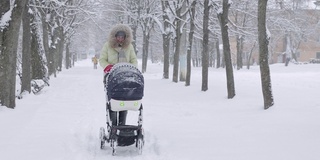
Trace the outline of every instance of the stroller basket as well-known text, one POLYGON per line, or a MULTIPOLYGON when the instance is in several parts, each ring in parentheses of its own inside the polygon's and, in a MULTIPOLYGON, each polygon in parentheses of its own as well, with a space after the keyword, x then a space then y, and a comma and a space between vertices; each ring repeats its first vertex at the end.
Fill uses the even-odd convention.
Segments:
POLYGON ((113 129, 113 133, 114 131, 116 135, 120 136, 129 137, 136 136, 139 134, 137 133, 140 128, 141 130, 141 126, 126 125, 124 126, 114 126, 113 129))
POLYGON ((127 125, 125 126, 114 126, 112 129, 112 134, 114 137, 112 138, 116 138, 117 137, 118 142, 118 146, 126 146, 134 144, 136 139, 137 139, 139 134, 141 137, 141 126, 133 126, 127 125))
POLYGON ((141 100, 143 96, 144 86, 144 79, 142 73, 134 66, 128 63, 118 63, 113 67, 109 74, 106 78, 106 87, 108 102, 112 99, 117 100, 141 100))

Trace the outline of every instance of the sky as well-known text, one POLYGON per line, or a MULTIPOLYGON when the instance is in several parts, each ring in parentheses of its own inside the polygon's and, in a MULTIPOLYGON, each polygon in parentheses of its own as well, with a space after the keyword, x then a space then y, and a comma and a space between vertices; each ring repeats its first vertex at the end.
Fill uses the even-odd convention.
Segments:
MULTIPOLYGON (((17 101, 16 109, 9 109, 0 105, 0 160, 100 160, 104 159, 135 160, 242 160, 318 160, 320 156, 320 103, 319 99, 320 83, 320 64, 304 64, 296 65, 291 63, 286 68, 283 63, 270 65, 272 88, 275 104, 267 110, 263 110, 263 102, 259 66, 253 66, 249 69, 234 70, 234 75, 236 96, 232 99, 227 99, 226 73, 224 68, 217 69, 209 68, 209 89, 205 92, 201 91, 201 68, 192 68, 191 86, 186 87, 183 82, 173 83, 170 75, 170 79, 162 79, 162 64, 148 64, 147 72, 143 74, 145 81, 145 90, 142 102, 144 107, 143 115, 144 117, 145 145, 141 156, 134 146, 118 147, 116 155, 112 156, 110 147, 100 150, 99 127, 105 127, 105 106, 106 100, 102 80, 102 69, 94 69, 90 59, 75 62, 75 67, 61 72, 55 78, 51 78, 49 87, 45 87, 38 95, 30 94, 17 101)), ((128 123, 136 126, 138 116, 136 112, 128 112, 128 123)))

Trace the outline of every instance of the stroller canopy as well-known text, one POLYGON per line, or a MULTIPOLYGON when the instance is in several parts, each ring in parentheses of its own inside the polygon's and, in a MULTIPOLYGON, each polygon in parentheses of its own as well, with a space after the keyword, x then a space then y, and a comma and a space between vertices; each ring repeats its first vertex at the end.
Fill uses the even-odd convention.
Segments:
POLYGON ((143 95, 144 87, 144 79, 142 73, 136 67, 131 64, 127 63, 119 63, 115 65, 114 65, 106 79, 106 88, 108 100, 112 99, 119 100, 138 100, 142 99, 143 95))

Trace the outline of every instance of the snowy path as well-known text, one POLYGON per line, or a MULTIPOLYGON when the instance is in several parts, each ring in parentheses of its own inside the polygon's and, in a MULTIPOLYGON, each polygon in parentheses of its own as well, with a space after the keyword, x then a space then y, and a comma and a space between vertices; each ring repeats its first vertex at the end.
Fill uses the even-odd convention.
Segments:
MULTIPOLYGON (((263 110, 258 67, 253 67, 249 70, 235 71, 236 97, 232 99, 226 99, 225 74, 224 70, 213 69, 210 75, 210 86, 207 92, 200 92, 201 80, 201 68, 194 68, 191 86, 185 88, 184 83, 174 83, 170 80, 161 80, 162 65, 151 64, 148 68, 148 72, 144 74, 145 80, 144 114, 145 144, 142 155, 138 155, 135 146, 117 148, 117 156, 113 157, 109 146, 102 150, 99 147, 99 128, 105 125, 105 97, 103 87, 101 70, 94 70, 90 60, 78 62, 75 67, 58 74, 58 78, 52 78, 50 87, 45 88, 40 95, 28 95, 21 100, 17 100, 17 109, 11 110, 0 106, 0 160, 103 160, 107 159, 160 160, 191 160, 195 159, 204 160, 271 160, 281 160, 285 159, 296 160, 317 160, 320 156, 320 121, 319 82, 320 76, 319 65, 308 65, 284 67, 276 65, 272 66, 273 72, 272 76, 276 106, 267 111, 263 110)), ((128 123, 137 124, 137 112, 129 112, 128 117, 128 123)))
MULTIPOLYGON (((50 87, 44 89, 40 95, 34 96, 28 96, 21 100, 17 101, 17 107, 14 112, 6 109, 2 116, 5 116, 13 122, 0 122, 0 126, 11 125, 5 130, 1 129, 0 140, 8 138, 7 143, 0 143, 0 159, 10 160, 29 159, 63 159, 67 160, 78 159, 88 160, 89 159, 108 159, 111 155, 111 151, 108 147, 104 150, 100 150, 98 137, 99 128, 105 124, 105 100, 102 82, 102 75, 101 70, 93 70, 90 61, 82 62, 76 67, 58 74, 58 78, 52 78, 50 87), (11 116, 19 115, 19 117, 13 118, 11 116)), ((119 157, 127 158, 128 156, 133 158, 138 156, 134 147, 118 148, 119 157)), ((152 137, 148 137, 146 147, 151 145, 154 149, 155 142, 147 143, 152 141, 152 137)), ((146 148, 145 152, 153 152, 153 149, 146 148)))

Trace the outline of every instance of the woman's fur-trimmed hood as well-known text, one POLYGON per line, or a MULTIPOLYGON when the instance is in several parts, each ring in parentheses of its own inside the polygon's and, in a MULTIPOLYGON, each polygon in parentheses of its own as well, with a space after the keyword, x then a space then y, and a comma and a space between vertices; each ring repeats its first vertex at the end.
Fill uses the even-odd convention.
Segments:
POLYGON ((126 33, 126 37, 124 42, 122 46, 124 48, 126 48, 131 44, 132 40, 132 33, 131 28, 127 25, 123 24, 119 24, 115 26, 111 29, 109 36, 109 44, 112 48, 116 48, 118 47, 118 43, 116 42, 116 38, 115 36, 118 31, 124 31, 126 33))

